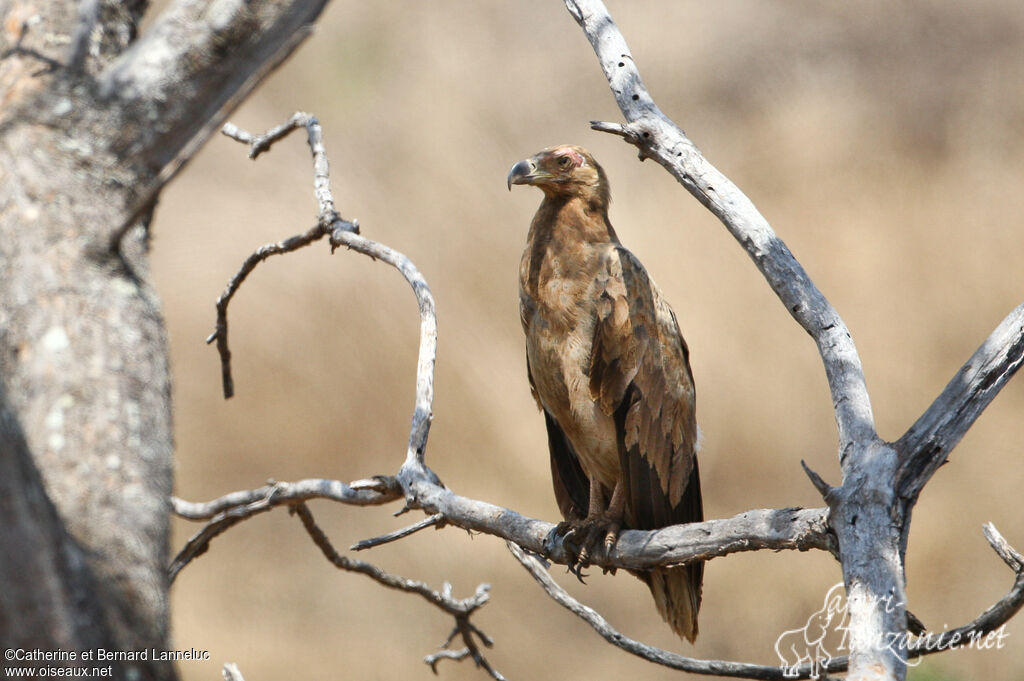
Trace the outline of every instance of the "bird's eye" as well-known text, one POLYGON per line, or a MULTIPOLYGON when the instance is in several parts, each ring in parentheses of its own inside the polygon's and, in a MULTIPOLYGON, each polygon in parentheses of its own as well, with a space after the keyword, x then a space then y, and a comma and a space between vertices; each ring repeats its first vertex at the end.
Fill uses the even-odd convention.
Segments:
POLYGON ((563 168, 567 167, 571 164, 571 159, 567 156, 563 156, 558 159, 558 165, 563 168))

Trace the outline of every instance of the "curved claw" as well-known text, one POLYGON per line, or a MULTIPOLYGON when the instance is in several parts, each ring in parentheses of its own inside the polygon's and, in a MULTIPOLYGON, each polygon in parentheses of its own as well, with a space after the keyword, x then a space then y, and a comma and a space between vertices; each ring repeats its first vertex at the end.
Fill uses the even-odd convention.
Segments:
MULTIPOLYGON (((621 520, 603 514, 578 520, 564 521, 558 524, 545 539, 545 548, 550 554, 560 540, 564 551, 568 556, 567 566, 569 572, 577 577, 581 583, 585 583, 583 578, 588 576, 581 571, 591 564, 592 557, 609 555, 616 542, 621 526, 621 520)), ((603 568, 604 573, 615 570, 603 568)))
POLYGON ((575 576, 581 584, 586 584, 585 579, 589 577, 589 574, 583 573, 582 570, 584 566, 579 562, 567 566, 567 572, 575 576))
POLYGON ((553 529, 549 532, 544 541, 544 546, 546 557, 550 557, 560 542, 565 553, 568 554, 567 571, 575 576, 580 582, 585 584, 584 578, 589 577, 582 570, 590 564, 585 559, 586 554, 583 544, 572 540, 581 532, 581 521, 562 521, 553 529))

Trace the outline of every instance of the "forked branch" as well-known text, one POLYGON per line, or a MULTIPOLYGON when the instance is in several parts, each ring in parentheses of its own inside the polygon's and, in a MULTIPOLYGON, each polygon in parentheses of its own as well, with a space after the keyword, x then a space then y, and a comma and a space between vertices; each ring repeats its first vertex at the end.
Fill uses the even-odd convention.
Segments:
MULTIPOLYGON (((305 128, 313 157, 314 169, 314 189, 320 208, 317 224, 305 232, 279 242, 260 247, 245 260, 239 270, 230 280, 216 303, 217 316, 215 330, 206 340, 207 344, 215 342, 221 361, 223 394, 226 399, 234 395, 234 385, 231 367, 231 354, 228 341, 228 306, 241 285, 252 271, 269 257, 295 251, 335 232, 358 233, 358 220, 346 221, 336 213, 329 187, 329 169, 322 139, 322 130, 316 118, 303 112, 297 112, 286 122, 261 135, 254 135, 230 123, 225 124, 222 134, 250 146, 249 157, 254 160, 263 152, 269 150, 272 144, 299 128, 305 128)), ((336 246, 335 239, 332 235, 332 246, 336 246)))
MULTIPOLYGON (((820 550, 837 553, 835 538, 829 530, 827 509, 751 509, 732 517, 667 527, 652 531, 628 530, 622 531, 609 556, 594 556, 593 563, 597 567, 639 569, 709 560, 734 553, 761 550, 820 550)), ((275 507, 313 499, 323 499, 351 505, 378 505, 401 498, 403 494, 394 477, 378 476, 372 479, 349 483, 315 479, 290 483, 276 482, 257 489, 234 492, 209 502, 195 503, 174 499, 174 509, 179 516, 191 520, 208 520, 207 525, 188 542, 175 562, 200 555, 211 540, 233 524, 275 507)), ((408 533, 441 523, 502 538, 560 564, 568 564, 572 557, 559 542, 548 541, 555 524, 521 515, 514 510, 458 495, 443 487, 435 486, 437 492, 422 499, 420 507, 433 515, 399 533, 408 533)), ((393 537, 387 535, 369 542, 375 544, 390 541, 393 537)), ((431 483, 419 481, 417 487, 426 489, 431 483)))
POLYGON ((806 469, 832 510, 831 524, 839 539, 844 578, 850 602, 851 679, 902 679, 906 671, 906 650, 883 645, 886 638, 906 630, 904 561, 911 509, 923 485, 981 411, 1019 367, 1024 349, 1023 313, 1020 308, 1004 322, 929 411, 899 444, 884 443, 877 435, 860 359, 848 330, 838 314, 752 203, 731 181, 710 164, 676 124, 661 112, 645 87, 625 41, 601 0, 564 0, 567 7, 590 41, 626 123, 594 122, 593 129, 618 135, 639 149, 641 159, 654 158, 721 221, 743 247, 792 316, 815 340, 829 384, 838 431, 843 483, 833 488, 806 469), (881 606, 888 599, 897 603, 891 608, 881 606))
POLYGON ((1013 310, 982 344, 949 383, 935 401, 896 444, 901 456, 898 484, 901 496, 915 501, 921 490, 934 473, 947 459, 948 455, 996 395, 1015 374, 1024 360, 1024 303, 1013 310))
POLYGON ((484 669, 496 680, 503 681, 503 677, 490 665, 482 654, 477 643, 477 639, 487 647, 492 647, 493 641, 470 622, 471 615, 489 601, 489 585, 481 583, 473 596, 465 599, 455 599, 451 594, 451 585, 446 582, 440 592, 431 589, 424 583, 392 575, 367 562, 348 558, 339 554, 313 517, 305 503, 298 503, 291 508, 298 515, 309 535, 328 561, 340 569, 365 575, 386 587, 419 595, 433 605, 455 618, 455 627, 441 647, 445 653, 451 652, 448 647, 457 634, 466 646, 462 651, 456 651, 455 655, 439 654, 428 656, 425 660, 435 672, 437 660, 444 657, 462 659, 468 656, 480 667, 484 669))
POLYGON ((641 157, 657 161, 724 224, 753 260, 770 286, 794 318, 814 340, 822 357, 832 396, 840 442, 840 451, 844 451, 856 441, 870 441, 877 437, 869 398, 859 357, 845 323, 747 196, 705 158, 685 133, 658 108, 645 86, 624 38, 600 0, 564 0, 569 12, 581 26, 597 56, 626 124, 593 122, 594 129, 619 135, 639 149, 641 157))
POLYGON ((628 637, 613 628, 605 618, 591 608, 582 604, 552 579, 538 558, 528 553, 511 541, 505 543, 512 554, 552 599, 582 619, 607 641, 625 651, 654 663, 677 670, 700 674, 739 678, 775 680, 781 681, 788 678, 809 678, 808 675, 786 677, 781 667, 719 660, 706 660, 691 658, 645 644, 628 637))
MULTIPOLYGON (((510 551, 552 599, 586 622, 609 643, 643 659, 666 667, 699 674, 739 678, 776 680, 828 678, 814 675, 822 672, 839 673, 848 670, 850 659, 846 656, 836 657, 805 664, 794 669, 739 662, 691 658, 641 643, 618 632, 598 613, 573 597, 551 578, 540 560, 512 542, 505 542, 510 551)), ((971 622, 938 635, 927 633, 920 636, 906 636, 893 644, 904 646, 909 660, 970 645, 975 645, 998 632, 1024 605, 1024 558, 1010 546, 990 522, 983 527, 984 534, 992 547, 1014 573, 1014 582, 1009 592, 971 622)))
POLYGON ((208 520, 206 524, 188 540, 172 561, 169 570, 169 579, 172 583, 179 573, 187 564, 207 551, 212 540, 238 523, 282 505, 289 506, 312 499, 326 499, 353 505, 379 505, 401 498, 402 492, 394 478, 379 477, 346 484, 338 481, 319 479, 312 479, 291 483, 274 482, 260 488, 232 493, 206 503, 195 503, 172 498, 173 511, 177 516, 190 520, 208 520))

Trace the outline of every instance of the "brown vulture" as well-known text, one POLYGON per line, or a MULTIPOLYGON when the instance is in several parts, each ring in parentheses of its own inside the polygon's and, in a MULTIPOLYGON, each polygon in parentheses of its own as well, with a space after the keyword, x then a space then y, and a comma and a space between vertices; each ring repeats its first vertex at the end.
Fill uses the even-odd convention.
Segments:
MULTIPOLYGON (((686 347, 674 313, 637 258, 620 243, 608 218, 610 192, 605 173, 586 150, 577 146, 563 145, 547 149, 512 166, 507 184, 533 184, 545 195, 531 224, 520 266, 520 313, 526 337, 527 367, 532 393, 545 416, 555 497, 564 520, 554 531, 573 556, 576 574, 599 551, 611 549, 621 529, 649 530, 703 519, 696 449, 695 391, 686 347)), ((703 569, 702 563, 633 573, 648 584, 659 612, 677 634, 693 642, 697 634, 703 569)))

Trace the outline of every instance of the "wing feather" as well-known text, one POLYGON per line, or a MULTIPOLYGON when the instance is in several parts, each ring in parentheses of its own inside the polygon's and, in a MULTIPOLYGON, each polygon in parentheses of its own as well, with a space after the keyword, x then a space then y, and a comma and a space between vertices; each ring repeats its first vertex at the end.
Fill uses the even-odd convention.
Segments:
POLYGON ((698 488, 695 495, 688 491, 697 488, 695 456, 697 432, 694 408, 694 389, 687 350, 674 315, 638 260, 621 245, 609 248, 606 268, 601 274, 604 286, 599 299, 590 364, 590 392, 604 412, 614 416, 620 440, 621 466, 628 492, 627 523, 637 529, 651 529, 677 523, 703 520, 698 488))
POLYGON ((590 488, 588 478, 584 472, 577 456, 564 432, 555 419, 542 405, 536 390, 528 356, 527 358, 527 371, 531 392, 544 414, 548 440, 553 487, 560 512, 565 519, 581 519, 586 516, 589 505, 590 488))

